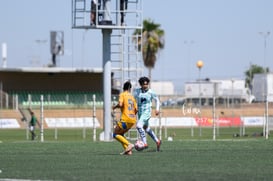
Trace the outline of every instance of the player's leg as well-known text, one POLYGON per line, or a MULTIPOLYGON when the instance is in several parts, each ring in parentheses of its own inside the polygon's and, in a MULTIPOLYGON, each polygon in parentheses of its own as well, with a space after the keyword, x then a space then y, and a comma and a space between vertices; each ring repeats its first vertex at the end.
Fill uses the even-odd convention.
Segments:
POLYGON ((124 17, 125 15, 124 10, 127 10, 127 3, 129 3, 125 0, 120 0, 120 7, 121 21, 121 25, 124 25, 124 17))
POLYGON ((146 148, 148 148, 147 140, 145 131, 143 127, 144 126, 144 122, 142 118, 141 120, 141 116, 137 123, 136 127, 141 138, 141 139, 143 142, 146 148))
POLYGON ((35 132, 33 130, 31 133, 32 140, 34 140, 36 136, 35 132))
POLYGON ((162 141, 158 139, 158 138, 152 129, 148 126, 145 130, 149 136, 153 139, 157 146, 157 151, 160 151, 161 142, 162 141))
POLYGON ((129 141, 124 137, 124 133, 125 133, 127 129, 126 128, 126 123, 119 121, 121 122, 118 122, 114 130, 113 137, 122 144, 122 145, 126 150, 126 148, 129 143, 129 141))
POLYGON ((156 142, 160 141, 159 140, 152 129, 148 126, 144 128, 146 129, 145 130, 150 137, 156 142))
MULTIPOLYGON (((132 153, 132 149, 134 148, 134 144, 131 143, 126 139, 128 142, 128 143, 125 147, 125 154, 131 155, 132 153)), ((126 129, 123 130, 125 131, 124 134, 128 132, 134 125, 136 123, 130 123, 126 122, 126 129)))
POLYGON ((95 25, 96 23, 96 5, 92 0, 91 5, 91 13, 90 17, 91 21, 91 25, 95 25))
POLYGON ((133 148, 133 144, 130 143, 124 136, 124 135, 133 125, 134 124, 130 124, 125 122, 119 121, 117 124, 117 125, 114 130, 113 137, 122 144, 122 145, 124 149, 124 154, 131 151, 133 148))
POLYGON ((34 140, 35 138, 35 133, 34 126, 30 126, 31 140, 34 140))

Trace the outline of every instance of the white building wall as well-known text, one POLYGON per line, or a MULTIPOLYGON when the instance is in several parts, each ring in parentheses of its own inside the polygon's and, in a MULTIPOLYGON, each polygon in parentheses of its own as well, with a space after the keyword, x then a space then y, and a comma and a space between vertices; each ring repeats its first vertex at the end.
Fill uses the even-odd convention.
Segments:
POLYGON ((174 89, 174 84, 172 82, 168 81, 161 81, 159 82, 151 82, 151 89, 157 93, 157 95, 173 95, 175 94, 174 89))
POLYGON ((273 102, 273 73, 269 73, 267 74, 254 74, 253 81, 253 95, 255 96, 255 100, 258 102, 264 102, 265 100, 265 95, 267 95, 267 98, 269 102, 273 102))
POLYGON ((240 79, 229 79, 227 80, 213 80, 197 82, 189 82, 185 84, 185 96, 188 97, 199 97, 199 87, 200 85, 200 89, 201 97, 212 97, 214 94, 214 89, 215 91, 216 96, 227 97, 236 97, 234 98, 248 97, 247 89, 245 87, 245 81, 240 79))
POLYGON ((193 82, 191 83, 186 83, 185 86, 185 96, 188 97, 199 97, 199 95, 202 97, 212 97, 214 92, 214 84, 211 82, 201 82, 200 84, 197 82, 193 82), (200 95, 199 93, 199 85, 200 86, 200 95))
POLYGON ((268 98, 267 98, 269 102, 273 102, 273 74, 269 74, 267 78, 267 86, 268 94, 268 98))

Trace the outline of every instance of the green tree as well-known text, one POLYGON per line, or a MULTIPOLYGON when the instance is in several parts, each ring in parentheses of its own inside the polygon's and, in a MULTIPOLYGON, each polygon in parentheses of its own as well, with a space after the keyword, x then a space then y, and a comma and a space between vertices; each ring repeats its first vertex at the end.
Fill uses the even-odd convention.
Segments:
POLYGON ((164 48, 165 44, 164 36, 165 34, 164 30, 160 29, 160 24, 154 23, 152 20, 148 19, 143 21, 143 27, 142 32, 139 29, 134 32, 134 35, 138 35, 138 36, 134 36, 133 41, 137 42, 138 46, 138 48, 137 46, 138 51, 142 51, 143 62, 144 62, 145 67, 147 67, 149 71, 149 78, 151 78, 151 69, 154 68, 157 58, 159 51, 164 48), (142 36, 139 36, 141 33, 142 33, 142 36))
POLYGON ((253 88, 252 81, 255 73, 256 74, 263 73, 267 73, 269 72, 269 68, 268 67, 266 68, 262 68, 264 67, 255 64, 251 64, 249 68, 249 69, 244 72, 246 77, 245 80, 246 87, 248 87, 251 91, 252 93, 252 86, 253 88))

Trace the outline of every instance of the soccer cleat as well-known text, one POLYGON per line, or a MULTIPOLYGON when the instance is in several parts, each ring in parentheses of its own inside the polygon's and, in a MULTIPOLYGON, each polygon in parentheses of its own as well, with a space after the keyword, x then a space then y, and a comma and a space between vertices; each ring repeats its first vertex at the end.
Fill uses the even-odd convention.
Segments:
POLYGON ((124 151, 119 154, 121 155, 125 155, 125 151, 124 151))
POLYGON ((144 144, 144 149, 148 149, 148 144, 144 144))
POLYGON ((130 152, 125 153, 125 155, 132 155, 132 151, 128 151, 130 152))
POLYGON ((120 153, 121 155, 131 155, 132 153, 132 148, 133 150, 134 146, 133 144, 129 144, 127 148, 126 148, 124 152, 120 153), (131 154, 130 154, 130 153, 131 153, 131 154))
POLYGON ((119 154, 121 155, 132 155, 132 151, 126 152, 124 151, 119 154))
POLYGON ((129 144, 125 151, 128 152, 133 151, 131 150, 135 147, 134 146, 133 144, 129 144))
POLYGON ((160 147, 162 142, 161 141, 160 139, 156 144, 157 144, 157 151, 160 151, 160 147))

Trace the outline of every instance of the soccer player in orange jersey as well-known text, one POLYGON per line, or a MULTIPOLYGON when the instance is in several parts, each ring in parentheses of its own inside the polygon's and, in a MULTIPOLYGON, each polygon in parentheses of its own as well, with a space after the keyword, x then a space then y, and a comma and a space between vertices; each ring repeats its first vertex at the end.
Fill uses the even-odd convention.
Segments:
POLYGON ((113 107, 113 110, 117 108, 121 108, 121 118, 114 129, 113 137, 123 145, 124 151, 120 154, 127 155, 131 155, 134 145, 129 142, 124 136, 125 133, 135 125, 136 121, 136 114, 138 110, 136 101, 134 97, 131 93, 131 89, 132 87, 131 83, 128 81, 124 83, 123 87, 123 91, 119 96, 119 100, 118 104, 113 107))

